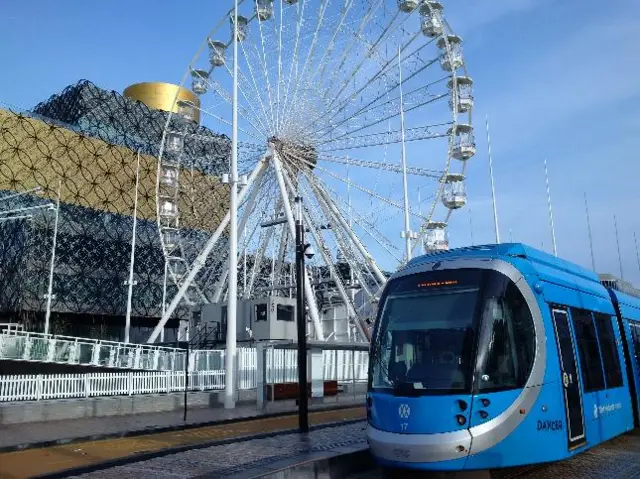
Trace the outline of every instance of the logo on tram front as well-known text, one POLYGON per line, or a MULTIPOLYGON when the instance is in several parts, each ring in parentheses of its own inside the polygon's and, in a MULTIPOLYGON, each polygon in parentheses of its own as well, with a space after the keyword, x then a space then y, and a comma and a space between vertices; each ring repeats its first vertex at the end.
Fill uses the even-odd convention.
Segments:
POLYGON ((402 404, 399 406, 398 413, 400 418, 404 419, 408 419, 410 415, 411 411, 411 410, 408 404, 402 404))

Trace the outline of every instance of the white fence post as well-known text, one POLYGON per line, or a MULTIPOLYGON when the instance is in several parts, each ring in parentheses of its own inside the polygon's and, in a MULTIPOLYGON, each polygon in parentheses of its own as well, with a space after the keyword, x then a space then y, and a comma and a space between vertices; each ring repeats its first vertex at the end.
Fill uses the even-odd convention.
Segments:
POLYGON ((35 396, 37 401, 41 400, 42 396, 42 376, 40 373, 36 378, 36 392, 35 396))

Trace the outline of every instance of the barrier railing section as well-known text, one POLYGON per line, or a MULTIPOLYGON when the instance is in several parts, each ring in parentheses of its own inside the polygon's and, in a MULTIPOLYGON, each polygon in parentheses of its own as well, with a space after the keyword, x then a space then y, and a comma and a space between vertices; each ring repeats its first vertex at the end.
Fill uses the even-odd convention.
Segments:
MULTIPOLYGON (((185 391, 185 371, 136 371, 136 372, 51 375, 26 375, 0 376, 0 402, 79 398, 167 393, 185 391)), ((188 373, 189 378, 188 391, 200 391, 224 389, 224 370, 220 371, 201 371, 188 373)))
POLYGON ((85 338, 51 335, 12 329, 0 332, 0 358, 7 359, 68 364, 114 368, 150 370, 171 370, 175 371, 184 370, 186 355, 185 350, 152 345, 130 344, 85 338))
MULTIPOLYGON (((140 371, 79 374, 39 375, 0 376, 0 402, 49 399, 77 398, 103 396, 167 393, 184 390, 185 371, 181 371, 140 371)), ((323 376, 325 380, 336 380, 342 383, 364 382, 367 378, 368 359, 366 351, 326 350, 323 353, 323 376)), ((225 385, 225 350, 215 351, 192 351, 194 362, 200 360, 202 365, 206 362, 219 367, 206 370, 193 370, 189 372, 189 391, 223 389, 225 385)), ((297 382, 297 350, 266 349, 266 384, 297 382)), ((257 353, 255 348, 242 348, 237 350, 237 389, 248 390, 257 388, 258 379, 257 368, 257 353)))
POLYGON ((23 331, 24 329, 23 325, 18 323, 4 323, 0 322, 0 333, 9 333, 19 331, 23 331))

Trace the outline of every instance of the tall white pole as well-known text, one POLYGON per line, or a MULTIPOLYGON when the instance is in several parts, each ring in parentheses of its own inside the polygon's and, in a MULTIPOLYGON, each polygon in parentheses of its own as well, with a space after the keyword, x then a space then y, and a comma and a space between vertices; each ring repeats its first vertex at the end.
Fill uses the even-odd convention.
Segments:
POLYGON ((493 210, 494 222, 495 238, 496 244, 500 244, 500 238, 498 218, 496 197, 493 171, 490 132, 489 126, 488 115, 486 115, 486 126, 487 140, 489 163, 492 198, 493 210))
MULTIPOLYGON (((168 272, 168 263, 165 258, 164 273, 163 285, 162 308, 162 316, 164 316, 166 311, 167 284, 168 272)), ((165 331, 164 326, 160 333, 160 342, 164 342, 164 335, 165 331)))
POLYGON ((617 221, 616 215, 614 213, 614 223, 616 239, 617 248, 619 263, 621 280, 622 278, 624 281, 623 265, 622 263, 620 247, 618 230, 617 221))
POLYGON ((52 246, 51 258, 49 276, 47 295, 46 294, 47 302, 45 317, 45 324, 44 333, 49 334, 51 310, 51 305, 53 297, 53 285, 55 261, 57 241, 57 237, 60 207, 61 187, 62 180, 60 180, 59 185, 55 210, 54 228, 52 246))
POLYGON ((227 313, 226 349, 225 362, 225 385, 224 408, 229 409, 235 408, 235 398, 234 394, 235 378, 237 302, 237 269, 238 265, 237 250, 237 218, 238 214, 237 169, 238 125, 238 113, 237 109, 238 103, 238 0, 234 0, 233 68, 232 141, 230 183, 230 231, 229 254, 228 298, 227 313))
POLYGON ((130 338, 131 312, 132 308, 132 300, 134 279, 135 254, 137 219, 138 193, 139 181, 140 155, 138 150, 137 161, 134 203, 133 218, 132 237, 130 259, 130 263, 128 285, 128 293, 125 328, 125 343, 130 343, 130 338))
POLYGON ((399 47, 398 54, 399 82, 400 102, 401 135, 402 159, 403 192, 404 194, 404 233, 406 252, 405 261, 408 262, 411 258, 411 236, 409 210, 408 185, 407 186, 406 156, 405 137, 403 96, 402 79, 401 52, 399 47))
POLYGON ((592 268, 594 272, 596 271, 595 260, 593 245, 592 233, 591 228, 589 210, 588 208, 587 195, 585 191, 584 196, 585 208, 588 230, 589 242, 591 258, 592 268))
POLYGON ((544 163, 546 184, 548 204, 550 225, 552 237, 552 244, 553 252, 554 256, 557 256, 557 250, 555 232, 553 216, 550 190, 548 174, 547 161, 545 157, 544 163))

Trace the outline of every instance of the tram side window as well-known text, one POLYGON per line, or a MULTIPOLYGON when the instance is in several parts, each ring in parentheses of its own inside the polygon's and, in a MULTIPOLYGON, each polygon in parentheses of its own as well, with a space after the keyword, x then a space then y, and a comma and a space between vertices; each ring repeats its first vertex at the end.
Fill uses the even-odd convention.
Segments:
POLYGON ((630 323, 630 328, 632 340, 633 342, 634 356, 636 363, 636 367, 640 368, 640 328, 633 323, 634 322, 629 321, 630 323))
POLYGON ((600 313, 595 313, 594 316, 597 329, 605 372, 605 376, 607 388, 614 388, 623 386, 623 380, 617 345, 616 344, 613 328, 610 316, 600 313))
POLYGON ((605 387, 598 341, 592 315, 589 311, 571 308, 571 311, 579 352, 583 383, 585 392, 591 392, 601 390, 605 387))
POLYGON ((523 296, 515 285, 509 281, 502 298, 486 298, 483 316, 483 329, 479 347, 478 364, 476 378, 476 389, 483 392, 519 388, 525 385, 533 365, 535 354, 535 332, 532 315, 523 296))

